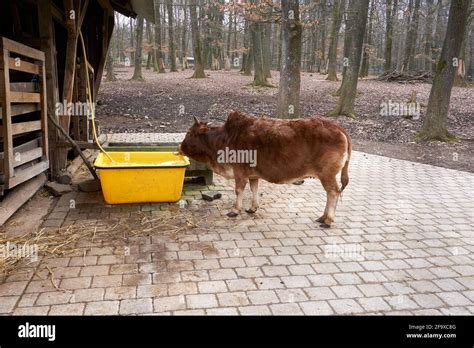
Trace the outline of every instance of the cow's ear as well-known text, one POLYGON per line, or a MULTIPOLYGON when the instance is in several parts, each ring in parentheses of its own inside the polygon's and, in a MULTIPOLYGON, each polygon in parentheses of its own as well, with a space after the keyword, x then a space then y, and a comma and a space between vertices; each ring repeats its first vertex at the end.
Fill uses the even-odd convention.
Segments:
POLYGON ((196 124, 199 124, 200 122, 196 116, 193 116, 194 120, 195 125, 196 124))

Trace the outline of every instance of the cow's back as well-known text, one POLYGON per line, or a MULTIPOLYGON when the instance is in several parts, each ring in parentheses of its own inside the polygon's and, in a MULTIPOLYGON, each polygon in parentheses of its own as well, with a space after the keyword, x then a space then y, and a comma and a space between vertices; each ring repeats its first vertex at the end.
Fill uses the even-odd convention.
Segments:
POLYGON ((237 149, 256 150, 257 156, 257 164, 255 168, 241 163, 240 168, 250 174, 275 183, 290 182, 296 179, 307 176, 320 176, 324 171, 327 165, 332 166, 334 161, 341 162, 341 157, 347 148, 348 136, 338 124, 330 120, 320 117, 314 117, 303 119, 286 120, 263 117, 259 118, 250 117, 243 115, 231 115, 226 123, 225 128, 228 134, 229 148, 237 149))

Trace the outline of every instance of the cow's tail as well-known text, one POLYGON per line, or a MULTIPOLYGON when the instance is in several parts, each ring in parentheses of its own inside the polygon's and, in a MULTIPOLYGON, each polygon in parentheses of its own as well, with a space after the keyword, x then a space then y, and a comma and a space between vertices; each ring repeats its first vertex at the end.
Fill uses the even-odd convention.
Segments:
POLYGON ((349 164, 351 156, 352 148, 352 142, 350 137, 345 131, 344 134, 346 137, 348 143, 347 150, 347 158, 341 172, 341 185, 342 185, 341 189, 341 193, 348 184, 349 182, 349 171, 348 173, 349 168, 349 164))

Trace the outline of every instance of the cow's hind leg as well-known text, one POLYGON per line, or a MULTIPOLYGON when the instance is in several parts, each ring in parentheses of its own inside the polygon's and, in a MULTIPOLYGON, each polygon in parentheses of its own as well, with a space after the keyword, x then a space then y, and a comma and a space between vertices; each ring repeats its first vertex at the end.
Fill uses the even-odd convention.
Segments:
POLYGON ((323 215, 316 220, 317 222, 324 223, 324 222, 326 218, 328 213, 329 199, 329 193, 327 193, 327 199, 325 209, 323 215))
POLYGON ((252 197, 251 208, 246 210, 247 213, 251 214, 255 213, 258 208, 258 179, 249 179, 250 188, 252 193, 252 197))
POLYGON ((247 181, 246 179, 235 177, 235 189, 236 199, 233 207, 229 213, 227 213, 228 218, 229 217, 235 217, 240 213, 242 205, 243 195, 243 194, 247 181))
POLYGON ((316 221, 322 222, 321 227, 329 228, 332 223, 334 219, 335 215, 335 211, 337 202, 340 192, 337 182, 336 177, 333 177, 321 180, 323 186, 327 193, 327 197, 326 208, 323 216, 316 221))

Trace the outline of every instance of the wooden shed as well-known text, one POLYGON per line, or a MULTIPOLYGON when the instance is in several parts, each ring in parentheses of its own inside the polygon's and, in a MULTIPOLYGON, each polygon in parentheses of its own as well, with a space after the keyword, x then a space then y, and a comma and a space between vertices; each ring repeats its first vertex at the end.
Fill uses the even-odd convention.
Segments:
POLYGON ((57 105, 79 102, 86 102, 87 88, 82 47, 78 34, 81 30, 85 43, 91 84, 92 99, 96 98, 105 66, 108 49, 114 25, 114 11, 133 17, 140 13, 153 22, 152 2, 144 0, 7 0, 0 2, 1 19, 0 24, 0 117, 1 121, 0 134, 0 195, 6 189, 10 189, 44 171, 49 169, 50 178, 54 179, 66 168, 68 152, 70 145, 47 118, 53 116, 81 147, 93 146, 87 115, 71 115, 68 111, 58 115, 57 105))
POLYGON ((114 24, 114 10, 130 17, 136 17, 138 13, 153 21, 152 2, 145 0, 0 0, 0 187, 0 196, 4 196, 4 191, 12 189, 44 172, 53 180, 65 170, 67 163, 67 154, 71 147, 51 121, 51 117, 83 148, 93 146, 88 115, 71 115, 69 110, 59 114, 57 106, 62 103, 86 102, 87 88, 82 47, 78 32, 83 34, 87 55, 92 97, 95 102, 101 81, 114 24))

